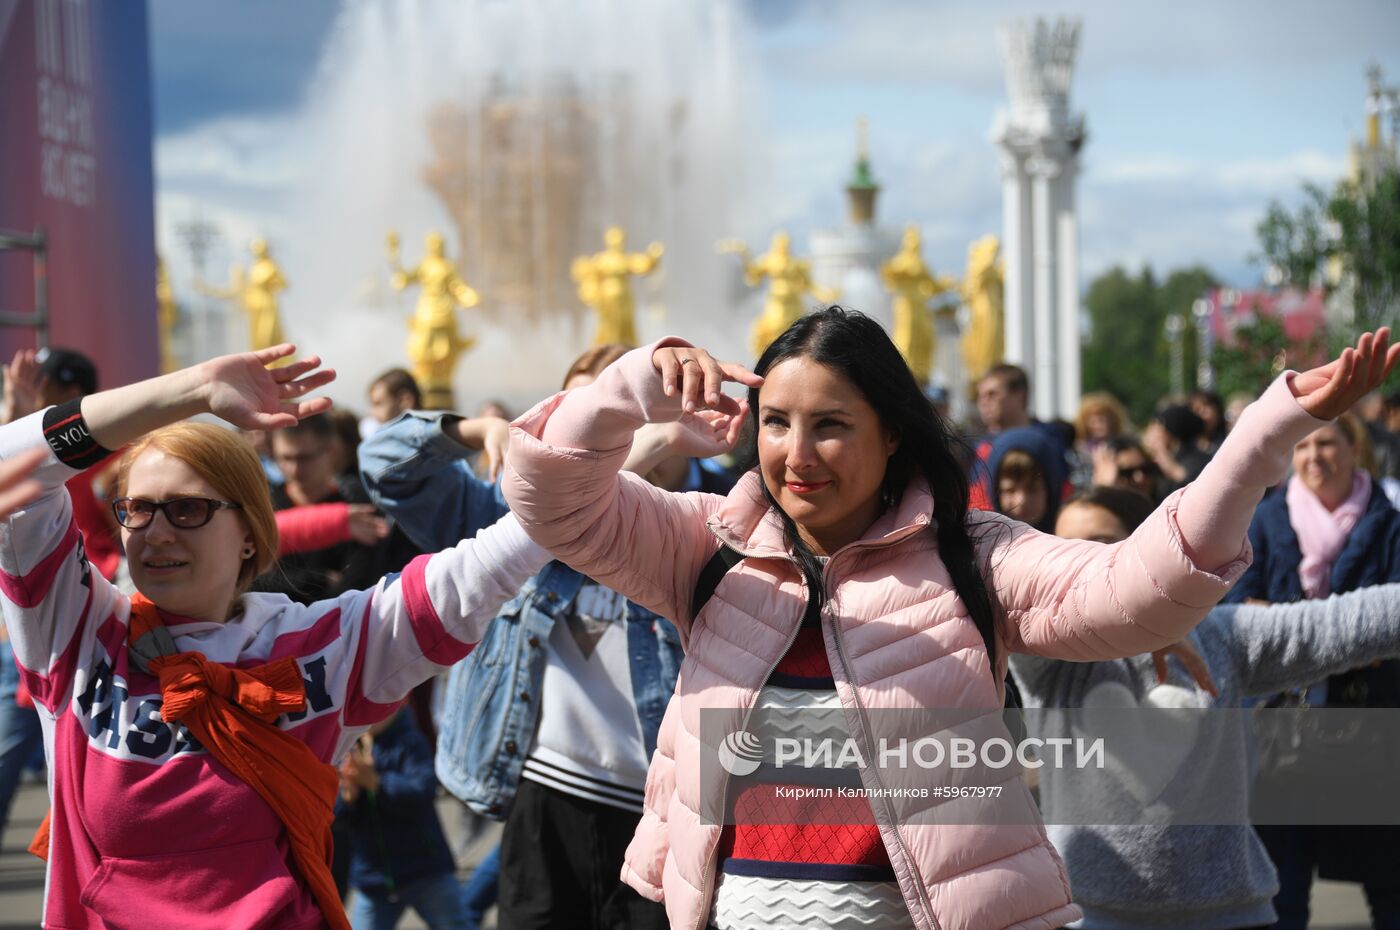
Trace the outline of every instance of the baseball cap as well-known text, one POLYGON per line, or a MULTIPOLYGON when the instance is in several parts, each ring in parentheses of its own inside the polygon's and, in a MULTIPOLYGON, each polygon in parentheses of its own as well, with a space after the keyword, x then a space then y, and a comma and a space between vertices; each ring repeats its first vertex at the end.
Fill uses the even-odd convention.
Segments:
POLYGON ((41 372, 49 379, 58 384, 76 386, 85 394, 95 393, 97 389, 97 372, 94 363, 85 355, 75 350, 60 348, 46 348, 39 351, 36 356, 41 372))

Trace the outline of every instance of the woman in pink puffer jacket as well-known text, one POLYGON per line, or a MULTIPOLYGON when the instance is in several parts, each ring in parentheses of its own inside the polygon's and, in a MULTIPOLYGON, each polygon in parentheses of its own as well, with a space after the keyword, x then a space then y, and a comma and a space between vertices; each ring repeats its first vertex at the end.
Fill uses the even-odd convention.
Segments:
MULTIPOLYGON (((747 792, 730 798, 725 780, 700 773, 717 748, 701 742, 701 710, 723 711, 742 727, 753 709, 795 705, 837 707, 863 759, 874 759, 876 738, 896 710, 1000 707, 1009 650, 1071 660, 1104 660, 1158 649, 1182 639, 1248 566, 1247 524, 1265 489, 1283 477, 1294 443, 1378 383, 1395 359, 1384 330, 1322 369, 1282 376, 1248 412, 1198 481, 1169 497, 1131 538, 1113 546, 1057 539, 991 513, 967 512, 967 481, 951 450, 953 443, 881 327, 861 315, 831 308, 800 319, 764 352, 755 374, 672 337, 626 355, 589 387, 554 396, 514 423, 505 494, 525 531, 562 561, 677 623, 688 652, 650 765, 644 816, 628 852, 622 878, 650 899, 664 901, 675 929, 757 930, 791 926, 917 928, 921 930, 1051 930, 1077 918, 1065 872, 1019 779, 1007 773, 998 822, 913 823, 886 800, 874 800, 848 823, 745 822, 726 827, 709 812, 746 809, 747 792), (619 471, 636 429, 648 422, 676 422, 693 437, 693 455, 712 455, 732 442, 752 407, 756 466, 728 496, 666 493, 619 471), (697 616, 691 614, 697 580, 722 546, 738 554, 697 616), (749 387, 746 404, 721 394, 724 380, 749 387)), ((924 771, 861 765, 861 784, 890 793, 928 783, 924 771)))

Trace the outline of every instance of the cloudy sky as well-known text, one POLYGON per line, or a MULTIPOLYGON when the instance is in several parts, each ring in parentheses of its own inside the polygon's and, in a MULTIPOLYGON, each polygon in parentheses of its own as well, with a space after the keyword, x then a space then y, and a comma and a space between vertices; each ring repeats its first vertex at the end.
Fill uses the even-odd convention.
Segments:
MULTIPOLYGON (((1366 65, 1378 62, 1391 83, 1400 83, 1400 5, 1391 0, 1180 0, 1164 3, 1081 0, 1061 4, 855 0, 746 0, 742 6, 753 117, 766 129, 752 153, 757 212, 738 233, 757 240, 782 227, 798 234, 840 223, 857 117, 869 118, 875 171, 884 188, 880 217, 888 224, 921 223, 931 259, 944 270, 960 268, 968 241, 999 229, 1001 188, 990 128, 1006 98, 995 30, 1012 18, 1071 15, 1084 24, 1071 99, 1089 125, 1078 194, 1085 279, 1115 264, 1150 264, 1160 271, 1200 261, 1237 286, 1254 284, 1260 271, 1249 263, 1254 226, 1271 198, 1296 202, 1303 181, 1330 183, 1346 170, 1348 144, 1362 132, 1366 65)), ((283 128, 303 111, 342 9, 339 0, 242 0, 151 0, 160 236, 169 241, 174 226, 197 214, 222 223, 234 237, 256 227, 278 229, 284 191, 316 166, 297 163, 312 156, 278 144, 283 128)), ((396 11, 410 17, 419 4, 405 0, 396 11)))

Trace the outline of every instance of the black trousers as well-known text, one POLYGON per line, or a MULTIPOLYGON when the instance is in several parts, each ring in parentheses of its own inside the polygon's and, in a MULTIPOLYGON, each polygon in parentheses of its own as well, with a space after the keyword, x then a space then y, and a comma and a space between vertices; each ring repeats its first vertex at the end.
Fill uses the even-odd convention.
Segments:
POLYGON ((1278 919, 1268 930, 1303 930, 1310 922, 1310 894, 1314 873, 1319 868, 1323 848, 1333 852, 1341 847, 1344 853, 1360 850, 1359 861, 1376 865, 1359 877, 1370 909, 1372 926, 1376 930, 1397 930, 1400 926, 1400 883, 1392 866, 1384 866, 1385 861, 1394 862, 1395 850, 1380 843, 1366 843, 1373 836, 1384 837, 1392 828, 1296 825, 1257 825, 1255 829, 1275 866, 1279 876, 1280 890, 1273 900, 1278 919), (1354 846, 1352 851, 1343 848, 1348 841, 1354 846))
POLYGON ((545 930, 550 927, 583 930, 669 930, 663 906, 643 898, 619 880, 624 854, 639 821, 639 815, 583 799, 522 779, 502 835, 498 914, 498 930, 545 930))

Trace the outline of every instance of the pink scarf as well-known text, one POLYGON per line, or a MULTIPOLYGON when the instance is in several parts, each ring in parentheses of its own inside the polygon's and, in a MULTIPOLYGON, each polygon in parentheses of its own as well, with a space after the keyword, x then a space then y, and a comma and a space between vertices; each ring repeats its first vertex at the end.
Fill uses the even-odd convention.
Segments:
POLYGON ((1323 598, 1330 594, 1330 574, 1333 564, 1343 549, 1349 534, 1365 512, 1372 488, 1372 480, 1367 472, 1357 468, 1354 474, 1352 489, 1348 497, 1334 510, 1328 511, 1318 497, 1304 485, 1296 474, 1287 482, 1286 499, 1291 524, 1297 536, 1302 554, 1299 575, 1306 597, 1323 598))

